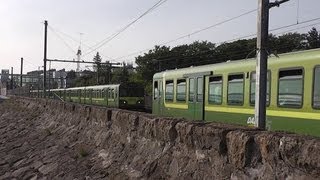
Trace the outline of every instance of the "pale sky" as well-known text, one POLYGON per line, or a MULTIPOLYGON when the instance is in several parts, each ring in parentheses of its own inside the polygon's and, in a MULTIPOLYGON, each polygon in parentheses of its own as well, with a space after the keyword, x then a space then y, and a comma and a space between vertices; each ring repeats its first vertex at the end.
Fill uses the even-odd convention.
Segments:
MULTIPOLYGON (((48 34, 48 59, 64 59, 71 60, 76 58, 75 52, 79 46, 80 40, 80 33, 84 33, 81 37, 83 44, 91 46, 116 32, 139 16, 159 0, 0 0, 0 69, 9 69, 14 66, 14 73, 20 73, 20 58, 24 57, 24 73, 34 70, 43 65, 44 20, 48 20, 49 25, 48 34), (64 42, 68 44, 72 49, 66 46, 64 42), (78 41, 73 41, 70 37, 78 41)), ((104 62, 110 57, 119 61, 133 62, 135 55, 122 59, 116 59, 132 53, 154 47, 154 45, 160 44, 190 33, 257 8, 257 0, 169 0, 141 19, 121 34, 98 50, 101 54, 104 62)), ((188 44, 198 40, 207 40, 213 42, 220 42, 251 34, 256 32, 256 21, 257 13, 253 13, 238 19, 166 45, 173 47, 180 44, 188 44)), ((273 8, 270 12, 270 29, 292 24, 297 22, 297 13, 299 22, 320 17, 320 0, 301 0, 298 8, 298 0, 292 0, 277 8, 273 8)), ((52 63, 51 68, 61 69, 65 67, 69 70, 77 68, 75 64, 52 63)), ((82 58, 87 61, 91 61, 96 51, 82 58)), ((90 50, 82 45, 83 55, 90 50)), ((298 30, 306 33, 311 27, 298 30)), ((81 65, 82 70, 86 69, 85 65, 81 65)), ((309 23, 320 23, 320 20, 309 23)), ((277 32, 285 31, 285 28, 277 32)), ((319 30, 320 25, 316 26, 319 30)))

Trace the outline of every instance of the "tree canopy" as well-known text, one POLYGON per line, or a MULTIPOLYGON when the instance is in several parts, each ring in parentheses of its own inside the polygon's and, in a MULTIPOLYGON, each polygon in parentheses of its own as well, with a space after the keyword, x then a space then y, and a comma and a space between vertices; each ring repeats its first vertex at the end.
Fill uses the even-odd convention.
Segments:
MULTIPOLYGON (((175 47, 165 46, 157 46, 142 55, 137 56, 135 59, 137 66, 135 70, 131 64, 123 63, 123 67, 113 68, 108 65, 101 65, 102 59, 98 52, 92 60, 97 64, 93 67, 96 74, 90 74, 89 76, 77 78, 77 85, 81 86, 86 85, 104 84, 130 82, 135 82, 142 83, 151 93, 152 81, 153 75, 157 72, 178 68, 218 63, 242 59, 251 58, 256 57, 256 38, 251 38, 249 39, 244 39, 231 42, 226 42, 219 44, 206 41, 196 41, 190 44, 179 45, 175 47), (99 81, 94 81, 97 76, 99 77, 99 81)), ((269 46, 268 51, 270 55, 308 49, 320 48, 320 35, 316 28, 312 28, 308 33, 288 33, 278 36, 271 34, 269 36, 269 46)), ((72 72, 69 76, 73 76, 72 72)))
MULTIPOLYGON (((237 60, 241 59, 252 58, 256 56, 256 38, 252 38, 250 39, 244 39, 231 42, 225 42, 218 45, 207 41, 196 41, 190 44, 184 44, 172 48, 169 46, 155 46, 154 49, 150 50, 146 53, 135 58, 137 66, 137 72, 142 79, 146 80, 145 85, 152 83, 152 77, 154 73, 165 70, 210 64, 225 62, 231 60, 237 60)), ((288 33, 278 36, 271 34, 269 36, 269 54, 274 54, 290 52, 300 50, 311 49, 320 47, 320 35, 316 28, 312 28, 308 33, 288 33)))

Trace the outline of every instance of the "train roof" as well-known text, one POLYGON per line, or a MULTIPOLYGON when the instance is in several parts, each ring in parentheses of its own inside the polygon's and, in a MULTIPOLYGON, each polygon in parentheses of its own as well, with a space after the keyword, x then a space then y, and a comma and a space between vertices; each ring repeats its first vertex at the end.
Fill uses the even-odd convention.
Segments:
MULTIPOLYGON (((113 88, 118 87, 121 85, 119 84, 111 84, 109 85, 100 85, 92 86, 76 87, 71 88, 59 89, 50 89, 50 91, 54 91, 69 90, 75 90, 90 89, 95 89, 100 90, 98 89, 113 88)), ((38 90, 34 90, 35 92, 38 90)))
MULTIPOLYGON (((256 58, 249 58, 251 59, 237 60, 224 62, 220 63, 204 65, 192 67, 177 69, 164 71, 154 74, 153 78, 155 79, 165 77, 163 76, 174 77, 183 74, 188 74, 204 72, 209 71, 213 71, 216 69, 224 69, 229 70, 233 69, 236 71, 240 71, 238 70, 244 68, 248 67, 252 67, 254 68, 256 64, 256 58)), ((281 54, 278 55, 278 57, 272 56, 274 57, 269 57, 268 61, 268 65, 274 65, 281 64, 298 62, 301 63, 301 61, 305 61, 309 60, 320 59, 320 49, 313 49, 311 50, 299 51, 281 54)))
POLYGON ((121 85, 119 84, 112 84, 108 85, 100 85, 92 86, 78 87, 64 89, 67 90, 71 90, 86 89, 100 89, 111 88, 118 87, 121 85))

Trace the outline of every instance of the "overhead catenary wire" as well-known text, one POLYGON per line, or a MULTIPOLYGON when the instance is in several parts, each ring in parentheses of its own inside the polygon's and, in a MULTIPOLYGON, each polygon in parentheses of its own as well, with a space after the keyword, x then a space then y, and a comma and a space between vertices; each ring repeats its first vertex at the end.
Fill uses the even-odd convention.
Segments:
MULTIPOLYGON (((71 40, 75 42, 79 43, 79 40, 78 40, 70 35, 62 31, 55 28, 51 27, 52 28, 57 32, 67 37, 71 40)), ((99 51, 100 56, 101 56, 106 59, 108 59, 112 61, 118 62, 120 62, 111 57, 105 55, 100 52, 99 51)), ((80 43, 89 49, 92 50, 93 50, 93 48, 85 43, 83 42, 80 43)))
MULTIPOLYGON (((68 46, 68 48, 72 53, 74 56, 77 52, 62 38, 58 33, 59 32, 55 32, 57 31, 49 25, 48 26, 49 30, 51 30, 63 43, 67 48, 68 46)), ((66 69, 67 68, 72 64, 70 63, 68 63, 64 68, 66 69)))
POLYGON ((143 17, 145 16, 160 6, 168 0, 159 0, 159 1, 146 11, 143 13, 137 18, 119 30, 110 36, 99 42, 91 48, 93 49, 83 55, 85 56, 95 51, 103 46, 115 38, 134 24, 143 17))
POLYGON ((253 9, 253 10, 248 11, 239 15, 228 19, 215 24, 209 26, 193 32, 179 37, 175 39, 165 42, 160 44, 160 46, 165 45, 170 43, 175 42, 181 39, 192 36, 193 35, 194 35, 207 30, 218 26, 226 23, 239 18, 252 13, 257 11, 257 9, 253 9))
MULTIPOLYGON (((288 30, 274 34, 275 35, 285 34, 286 33, 301 29, 318 25, 320 24, 320 22, 316 23, 308 25, 301 27, 296 28, 288 30)), ((186 59, 189 58, 194 58, 198 56, 202 56, 210 54, 213 50, 211 49, 209 50, 201 51, 196 55, 184 56, 182 57, 186 59)), ((161 57, 160 59, 157 59, 158 62, 162 62, 171 60, 175 60, 178 56, 176 57, 169 56, 165 57, 161 57)), ((230 55, 234 56, 241 55, 246 55, 244 54, 249 52, 247 50, 243 50, 241 51, 233 52, 228 55, 230 55)), ((286 46, 282 46, 281 48, 286 48, 292 46, 290 45, 286 46)), ((224 58, 217 58, 219 59, 214 59, 216 60, 220 60, 224 58)), ((199 63, 203 62, 205 61, 196 61, 199 63)), ((191 64, 193 63, 188 63, 191 64)))
POLYGON ((300 0, 297 0, 297 5, 296 18, 297 24, 299 24, 299 17, 300 11, 299 13, 300 9, 300 0))
MULTIPOLYGON (((170 40, 166 42, 160 43, 159 46, 162 46, 170 43, 175 42, 179 40, 199 33, 207 30, 218 26, 226 23, 239 18, 252 13, 257 11, 257 9, 253 9, 241 14, 225 20, 214 24, 198 30, 192 32, 185 35, 183 35, 177 38, 170 40)), ((140 53, 144 51, 151 50, 149 49, 145 49, 134 53, 131 53, 130 56, 124 56, 116 58, 114 59, 121 59, 125 57, 129 57, 135 54, 136 54, 140 53)))
MULTIPOLYGON (((195 63, 196 62, 189 62, 182 64, 179 62, 181 67, 181 65, 187 67, 187 66, 191 66, 197 63, 203 65, 208 62, 212 62, 213 60, 217 63, 223 62, 221 61, 224 60, 242 60, 240 59, 226 59, 226 56, 223 57, 215 58, 204 59, 200 61, 199 60, 195 63)), ((240 56, 240 55, 244 56, 248 54, 248 52, 247 50, 244 50, 240 51, 234 52, 231 54, 228 55, 236 56, 240 56)), ((167 59, 160 59, 159 62, 163 62, 171 60, 177 60, 174 58, 169 58, 167 59)), ((191 59, 196 57, 198 56, 190 56, 188 57, 182 57, 185 59, 178 59, 180 60, 184 60, 191 59)), ((287 48, 292 46, 293 45, 289 45, 285 46, 281 46, 280 48, 287 48)), ((314 42, 316 41, 312 41, 310 42, 314 42)), ((251 49, 254 50, 256 49, 251 49)), ((202 53, 201 55, 203 55, 202 53)), ((197 66, 199 66, 198 64, 197 66)))
POLYGON ((52 27, 48 25, 48 28, 61 40, 66 47, 68 47, 70 51, 74 54, 77 52, 62 38, 52 27))
MULTIPOLYGON (((298 24, 296 24, 296 23, 283 26, 271 29, 269 32, 273 32, 279 30, 291 27, 303 24, 309 23, 311 22, 320 20, 320 17, 316 18, 303 21, 298 24)), ((256 33, 252 33, 254 34, 251 34, 243 36, 237 38, 233 38, 229 40, 217 42, 214 44, 220 44, 228 42, 230 42, 243 39, 246 38, 252 37, 256 36, 256 33)), ((124 59, 122 58, 127 58, 140 53, 151 50, 153 49, 148 48, 146 49, 140 50, 129 54, 127 55, 115 58, 117 60, 124 59)), ((160 46, 166 45, 165 44, 165 43, 161 43, 160 46)), ((170 42, 169 40, 168 42, 170 42)))
MULTIPOLYGON (((279 27, 275 28, 269 30, 269 32, 272 32, 283 29, 296 26, 308 23, 315 21, 316 21, 320 20, 320 17, 312 19, 304 21, 303 21, 298 24, 295 23, 279 27)), ((243 36, 236 38, 234 38, 223 42, 230 42, 242 39, 256 36, 256 33, 251 33, 253 34, 243 36)), ((307 27, 310 25, 306 26, 307 27)))

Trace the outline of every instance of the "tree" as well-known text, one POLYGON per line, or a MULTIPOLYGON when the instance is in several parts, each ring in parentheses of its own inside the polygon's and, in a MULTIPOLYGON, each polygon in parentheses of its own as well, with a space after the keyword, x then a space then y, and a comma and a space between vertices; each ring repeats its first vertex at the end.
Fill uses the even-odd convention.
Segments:
POLYGON ((164 57, 168 57, 168 55, 170 52, 170 47, 164 46, 154 46, 156 47, 152 50, 149 50, 149 52, 144 54, 145 55, 136 57, 136 64, 138 65, 137 70, 137 72, 141 74, 141 76, 145 81, 146 82, 152 82, 153 75, 157 72, 164 70, 167 67, 165 63, 168 62, 161 59, 164 57))
MULTIPOLYGON (((191 66, 195 66, 225 62, 229 60, 237 60, 241 59, 252 58, 256 56, 256 38, 249 39, 246 39, 223 43, 219 45, 206 41, 196 41, 190 44, 184 44, 172 48, 165 46, 156 46, 143 55, 136 57, 137 70, 137 74, 135 76, 137 82, 139 77, 146 87, 151 87, 153 75, 157 72, 178 68, 182 68, 191 66)), ((312 48, 316 48, 320 47, 320 36, 318 32, 314 27, 308 34, 300 33, 287 33, 281 36, 269 35, 269 49, 268 47, 269 54, 276 53, 283 53, 312 48)))
POLYGON ((129 71, 132 70, 133 70, 133 66, 129 64, 128 66, 125 62, 123 62, 123 66, 119 68, 114 70, 112 79, 112 83, 125 83, 129 82, 129 77, 130 75, 129 71))
POLYGON ((316 28, 313 27, 308 33, 307 36, 307 40, 309 47, 309 48, 313 49, 314 48, 319 48, 320 46, 320 36, 316 28))
POLYGON ((67 73, 66 79, 67 83, 67 87, 74 87, 75 83, 74 85, 74 82, 76 78, 76 72, 73 70, 72 70, 68 72, 67 73))
POLYGON ((99 56, 99 52, 96 52, 98 53, 94 56, 93 61, 94 61, 96 65, 93 66, 93 67, 96 72, 96 79, 97 77, 96 83, 99 84, 100 84, 100 79, 99 81, 100 76, 101 66, 101 62, 102 60, 100 54, 99 56))

